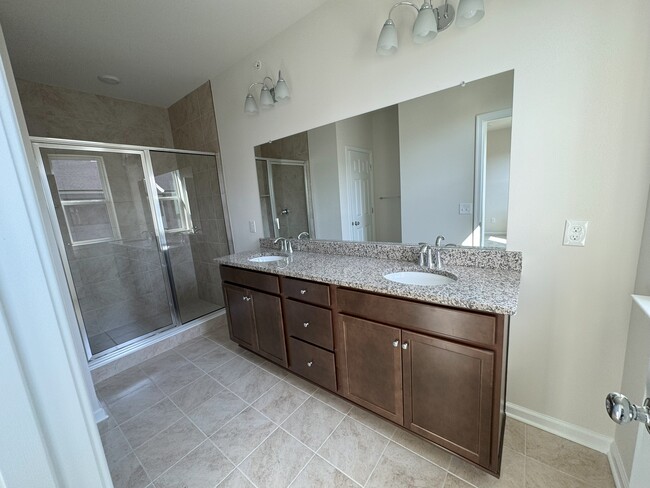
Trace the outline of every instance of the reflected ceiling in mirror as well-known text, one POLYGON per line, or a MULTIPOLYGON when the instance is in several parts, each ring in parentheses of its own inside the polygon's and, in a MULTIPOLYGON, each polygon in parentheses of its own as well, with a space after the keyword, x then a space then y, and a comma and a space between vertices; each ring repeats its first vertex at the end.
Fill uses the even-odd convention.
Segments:
POLYGON ((495 75, 303 132, 258 146, 255 151, 264 237, 309 237, 318 239, 412 243, 434 242, 438 235, 444 235, 446 244, 469 246, 505 247, 507 243, 507 222, 512 112, 513 70, 495 75))

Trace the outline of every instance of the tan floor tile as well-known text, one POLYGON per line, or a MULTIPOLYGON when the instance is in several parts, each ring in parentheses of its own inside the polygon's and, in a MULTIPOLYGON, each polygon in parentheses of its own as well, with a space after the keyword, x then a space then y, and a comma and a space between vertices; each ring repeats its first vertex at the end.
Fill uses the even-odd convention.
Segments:
POLYGON ((228 386, 257 367, 252 363, 243 358, 238 356, 218 367, 214 370, 210 372, 211 376, 222 384, 228 386))
POLYGON ((444 484, 444 488, 474 488, 473 486, 451 474, 448 474, 444 484))
POLYGON ((212 435, 220 428, 246 408, 246 403, 227 390, 223 390, 206 401, 190 412, 188 416, 196 426, 208 436, 212 435))
POLYGON ((414 452, 444 469, 448 468, 451 461, 452 455, 435 445, 425 440, 414 434, 402 429, 397 429, 392 438, 393 441, 402 446, 414 452))
POLYGON ((168 372, 163 375, 152 376, 152 379, 161 390, 168 395, 173 393, 188 385, 202 376, 204 372, 192 364, 188 363, 181 366, 168 372))
POLYGON ((327 438, 335 429, 344 417, 342 413, 332 408, 315 398, 311 397, 282 424, 282 427, 295 437, 312 449, 317 450, 327 438))
POLYGON ((278 429, 268 438, 247 458, 241 464, 239 468, 255 485, 267 488, 286 488, 312 457, 313 452, 281 429, 278 429))
POLYGON ((313 395, 314 397, 339 411, 345 414, 349 412, 354 405, 346 400, 323 389, 319 388, 313 395))
POLYGON ((215 342, 204 337, 199 337, 179 346, 173 350, 189 360, 192 361, 217 348, 218 346, 215 342))
POLYGON ((140 369, 149 377, 158 377, 165 374, 170 371, 188 363, 188 360, 178 354, 173 349, 160 354, 144 362, 139 365, 140 369))
POLYGON ((349 417, 360 422, 381 434, 389 438, 394 434, 397 428, 395 425, 377 415, 367 411, 355 405, 348 414, 349 417))
POLYGON ((113 403, 122 397, 144 386, 151 381, 137 366, 128 369, 109 378, 97 384, 95 388, 98 395, 101 399, 108 403, 113 403))
POLYGON ((527 457, 526 462, 526 488, 591 488, 593 485, 579 480, 532 459, 527 457))
POLYGON ((396 486, 404 486, 418 488, 442 488, 446 475, 446 471, 398 445, 391 441, 379 461, 366 486, 370 488, 378 488, 396 486))
POLYGON ((143 488, 149 486, 150 480, 137 457, 132 452, 118 461, 110 467, 111 477, 115 488, 143 488))
POLYGON ((307 394, 283 381, 280 381, 253 403, 254 407, 272 420, 277 423, 281 423, 290 415, 308 398, 307 394))
POLYGON ((389 441, 387 438, 349 418, 345 418, 319 450, 318 454, 354 480, 362 485, 366 483, 375 465, 389 441))
POLYGON ((284 378, 290 374, 289 371, 269 361, 263 361, 259 366, 263 369, 271 373, 279 378, 284 378))
POLYGON ((219 484, 217 488, 255 488, 253 484, 236 468, 222 483, 219 484))
POLYGON ((309 395, 313 394, 318 388, 317 386, 302 378, 290 372, 283 380, 295 387, 300 389, 309 395))
POLYGON ((116 402, 107 404, 111 414, 118 423, 122 423, 162 400, 164 395, 157 386, 152 383, 149 383, 141 388, 117 400, 116 402))
POLYGON ((223 480, 236 467, 208 440, 206 440, 158 478, 155 482, 156 488, 212 488, 223 480))
POLYGON ((479 488, 521 488, 524 486, 525 456, 504 447, 502 461, 501 476, 499 479, 481 470, 468 462, 453 456, 449 467, 449 472, 462 479, 479 488))
POLYGON ((279 378, 260 368, 256 368, 248 374, 228 386, 231 391, 246 401, 252 403, 266 392, 278 382, 279 378))
MULTIPOLYGON (((103 435, 117 426, 117 423, 113 417, 109 415, 105 420, 100 421, 97 425, 98 430, 101 436, 102 435, 103 435)), ((107 413, 108 415, 108 410, 107 413)))
POLYGON ((101 436, 101 440, 103 445, 105 455, 109 466, 125 456, 132 450, 127 440, 119 427, 115 427, 101 436))
POLYGON ((525 454, 525 433, 526 425, 518 421, 508 417, 506 420, 504 439, 504 446, 522 454, 525 454))
POLYGON ((183 418, 135 450, 135 452, 149 476, 154 479, 164 472, 187 454, 205 440, 205 436, 186 418, 183 418))
POLYGON ((323 488, 357 488, 360 486, 351 479, 316 454, 290 486, 292 488, 312 488, 316 487, 323 488))
POLYGON ((531 426, 526 426, 526 453, 527 457, 534 459, 576 478, 586 481, 595 487, 611 488, 614 484, 610 468, 606 455, 531 426))
POLYGON ((278 426, 250 406, 220 429, 211 437, 212 442, 235 464, 239 463, 264 441, 278 426))
POLYGON ((226 349, 218 345, 215 349, 191 361, 195 364, 195 365, 204 371, 209 372, 213 370, 217 367, 225 363, 236 356, 233 352, 226 349))
POLYGON ((205 375, 171 395, 170 399, 186 414, 219 392, 223 390, 223 386, 209 375, 205 375))
POLYGON ((182 417, 182 413, 169 399, 165 399, 139 414, 121 425, 125 436, 133 448, 136 448, 154 436, 174 423, 182 417))

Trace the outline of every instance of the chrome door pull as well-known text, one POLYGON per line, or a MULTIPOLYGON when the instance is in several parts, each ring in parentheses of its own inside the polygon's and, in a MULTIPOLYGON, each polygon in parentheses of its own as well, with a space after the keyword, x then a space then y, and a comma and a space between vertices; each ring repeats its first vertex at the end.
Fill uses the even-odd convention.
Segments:
POLYGON ((308 367, 311 367, 313 365, 313 361, 308 361, 307 364, 308 367))
POLYGON ((301 289, 300 292, 301 295, 303 295, 307 293, 307 290, 305 289, 301 289))
POLYGON ((399 340, 394 340, 392 343, 393 347, 396 348, 399 346, 399 340))
POLYGON ((309 325, 309 322, 304 322, 303 325, 306 329, 309 325))
POLYGON ((408 348, 408 342, 406 342, 402 343, 402 346, 401 346, 403 350, 407 350, 408 348))
POLYGON ((611 419, 618 424, 624 424, 636 421, 643 423, 650 434, 650 398, 645 399, 642 406, 635 405, 625 396, 616 392, 612 392, 607 395, 605 403, 606 409, 611 419))

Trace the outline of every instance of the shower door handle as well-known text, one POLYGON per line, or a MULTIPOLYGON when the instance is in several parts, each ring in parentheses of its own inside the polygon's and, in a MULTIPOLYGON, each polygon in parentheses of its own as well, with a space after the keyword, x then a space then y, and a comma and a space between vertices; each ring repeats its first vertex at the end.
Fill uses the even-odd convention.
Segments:
POLYGON ((607 395, 605 405, 610 418, 617 424, 624 424, 636 421, 643 423, 650 434, 650 398, 645 399, 642 406, 637 405, 632 403, 626 396, 616 392, 612 392, 607 395))

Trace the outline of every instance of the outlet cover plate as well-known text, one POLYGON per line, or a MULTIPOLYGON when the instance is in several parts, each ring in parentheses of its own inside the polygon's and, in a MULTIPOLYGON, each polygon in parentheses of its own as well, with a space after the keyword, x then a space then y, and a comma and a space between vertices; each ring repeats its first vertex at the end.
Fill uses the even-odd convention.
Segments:
POLYGON ((467 215, 472 213, 472 204, 470 203, 460 203, 459 206, 459 214, 462 215, 467 215))
POLYGON ((585 245, 589 221, 577 220, 566 220, 565 225, 563 245, 568 246, 578 246, 583 247, 585 245))

